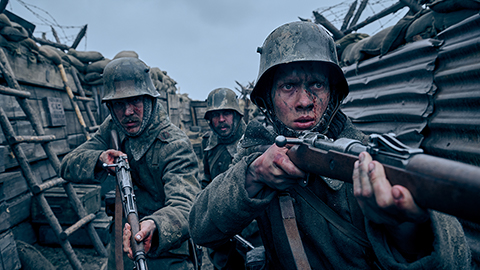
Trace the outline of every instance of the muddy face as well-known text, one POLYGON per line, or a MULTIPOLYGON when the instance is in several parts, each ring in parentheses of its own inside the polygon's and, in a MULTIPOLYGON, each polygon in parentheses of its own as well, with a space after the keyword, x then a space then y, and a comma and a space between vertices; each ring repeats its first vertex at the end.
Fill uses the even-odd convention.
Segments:
POLYGON ((319 65, 309 62, 296 62, 278 67, 275 73, 273 81, 272 96, 274 107, 274 111, 278 119, 283 122, 286 126, 295 130, 309 130, 318 124, 328 105, 330 98, 330 90, 325 70, 319 65))

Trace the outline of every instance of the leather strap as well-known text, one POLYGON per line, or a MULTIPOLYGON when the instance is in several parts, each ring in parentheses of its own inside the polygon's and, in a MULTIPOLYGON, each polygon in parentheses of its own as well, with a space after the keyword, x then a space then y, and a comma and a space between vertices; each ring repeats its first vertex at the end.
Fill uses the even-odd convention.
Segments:
POLYGON ((293 206, 292 199, 288 193, 283 193, 279 195, 279 201, 283 222, 288 240, 294 259, 296 266, 297 270, 307 270, 311 268, 309 263, 301 240, 296 222, 295 213, 293 206))
POLYGON ((365 247, 372 248, 365 233, 347 221, 342 218, 319 198, 308 188, 297 187, 293 190, 295 190, 299 196, 303 198, 306 203, 307 203, 318 212, 337 229, 357 243, 365 247))
POLYGON ((121 199, 121 196, 118 185, 116 185, 115 208, 115 220, 114 224, 115 228, 115 257, 116 269, 119 270, 124 270, 123 257, 123 251, 122 247, 123 241, 122 222, 123 212, 123 207, 121 199))

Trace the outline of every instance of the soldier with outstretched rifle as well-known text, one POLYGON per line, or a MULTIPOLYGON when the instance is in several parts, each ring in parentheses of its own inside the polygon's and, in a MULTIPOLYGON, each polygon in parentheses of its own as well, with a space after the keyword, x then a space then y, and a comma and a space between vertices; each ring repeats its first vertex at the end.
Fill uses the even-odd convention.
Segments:
POLYGON ((372 160, 371 155, 365 152, 361 153, 352 173, 353 184, 302 171, 287 157, 288 147, 280 147, 274 144, 277 135, 296 138, 307 132, 317 132, 335 140, 339 138, 348 138, 367 143, 369 137, 356 129, 339 107, 349 91, 345 77, 337 62, 336 47, 332 38, 321 26, 308 22, 294 22, 280 26, 272 32, 258 50, 260 57, 259 75, 251 96, 252 101, 265 113, 266 123, 253 120, 247 126, 244 137, 239 143, 239 149, 229 170, 218 176, 200 193, 192 208, 189 219, 191 236, 197 244, 213 247, 220 245, 247 226, 253 219, 257 219, 265 248, 268 269, 469 269, 471 255, 461 226, 456 218, 439 212, 418 207, 407 188, 399 185, 392 186, 385 176, 383 164, 372 160))

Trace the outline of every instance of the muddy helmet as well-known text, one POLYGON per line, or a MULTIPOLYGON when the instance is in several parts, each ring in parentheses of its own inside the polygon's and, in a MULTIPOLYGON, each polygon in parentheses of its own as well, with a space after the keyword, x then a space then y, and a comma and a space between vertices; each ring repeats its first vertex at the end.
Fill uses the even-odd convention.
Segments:
POLYGON ((204 117, 206 120, 210 120, 210 113, 214 111, 221 110, 233 110, 237 112, 241 117, 244 114, 241 112, 239 104, 235 93, 233 90, 226 88, 217 88, 210 92, 207 98, 207 107, 206 112, 204 117))
POLYGON ((160 96, 160 95, 154 86, 150 77, 149 68, 144 62, 137 58, 130 57, 116 59, 107 64, 103 72, 103 76, 105 91, 105 95, 102 100, 102 102, 138 96, 147 95, 155 98, 160 96))
POLYGON ((332 91, 332 96, 336 98, 339 104, 348 94, 348 86, 344 75, 338 64, 335 42, 323 27, 314 23, 302 21, 298 21, 285 24, 277 28, 267 37, 262 46, 257 49, 257 52, 261 54, 260 59, 259 73, 256 84, 250 96, 252 101, 258 106, 265 109, 265 102, 270 94, 272 79, 277 66, 294 62, 307 61, 321 62, 328 65, 330 88, 332 91))

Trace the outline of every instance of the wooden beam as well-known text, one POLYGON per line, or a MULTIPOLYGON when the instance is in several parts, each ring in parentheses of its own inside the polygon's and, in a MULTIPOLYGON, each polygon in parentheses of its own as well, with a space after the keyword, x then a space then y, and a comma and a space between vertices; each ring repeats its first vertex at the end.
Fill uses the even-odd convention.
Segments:
POLYGON ((32 39, 36 42, 42 45, 48 45, 65 51, 69 51, 67 50, 71 48, 66 45, 62 44, 53 42, 45 39, 39 38, 32 36, 32 39))
POLYGON ((79 32, 71 47, 71 48, 76 49, 78 45, 85 35, 86 34, 87 26, 87 25, 88 24, 84 25, 82 29, 79 32))
POLYGON ((344 32, 345 35, 357 30, 375 21, 399 10, 405 7, 406 5, 400 1, 399 2, 395 4, 390 7, 385 9, 378 13, 368 18, 362 22, 354 26, 353 26, 346 30, 344 32))
POLYGON ((342 38, 342 37, 346 35, 339 30, 332 24, 322 15, 316 11, 313 11, 313 12, 315 19, 315 23, 320 24, 326 28, 326 29, 332 33, 334 39, 337 40, 342 38))
POLYGON ((342 25, 340 31, 344 32, 343 31, 348 27, 350 21, 354 14, 357 4, 357 0, 355 0, 350 6, 350 7, 345 17, 342 25))
POLYGON ((362 0, 358 9, 354 17, 350 23, 350 26, 357 24, 358 21, 361 15, 365 9, 367 4, 368 4, 368 0, 362 0))

